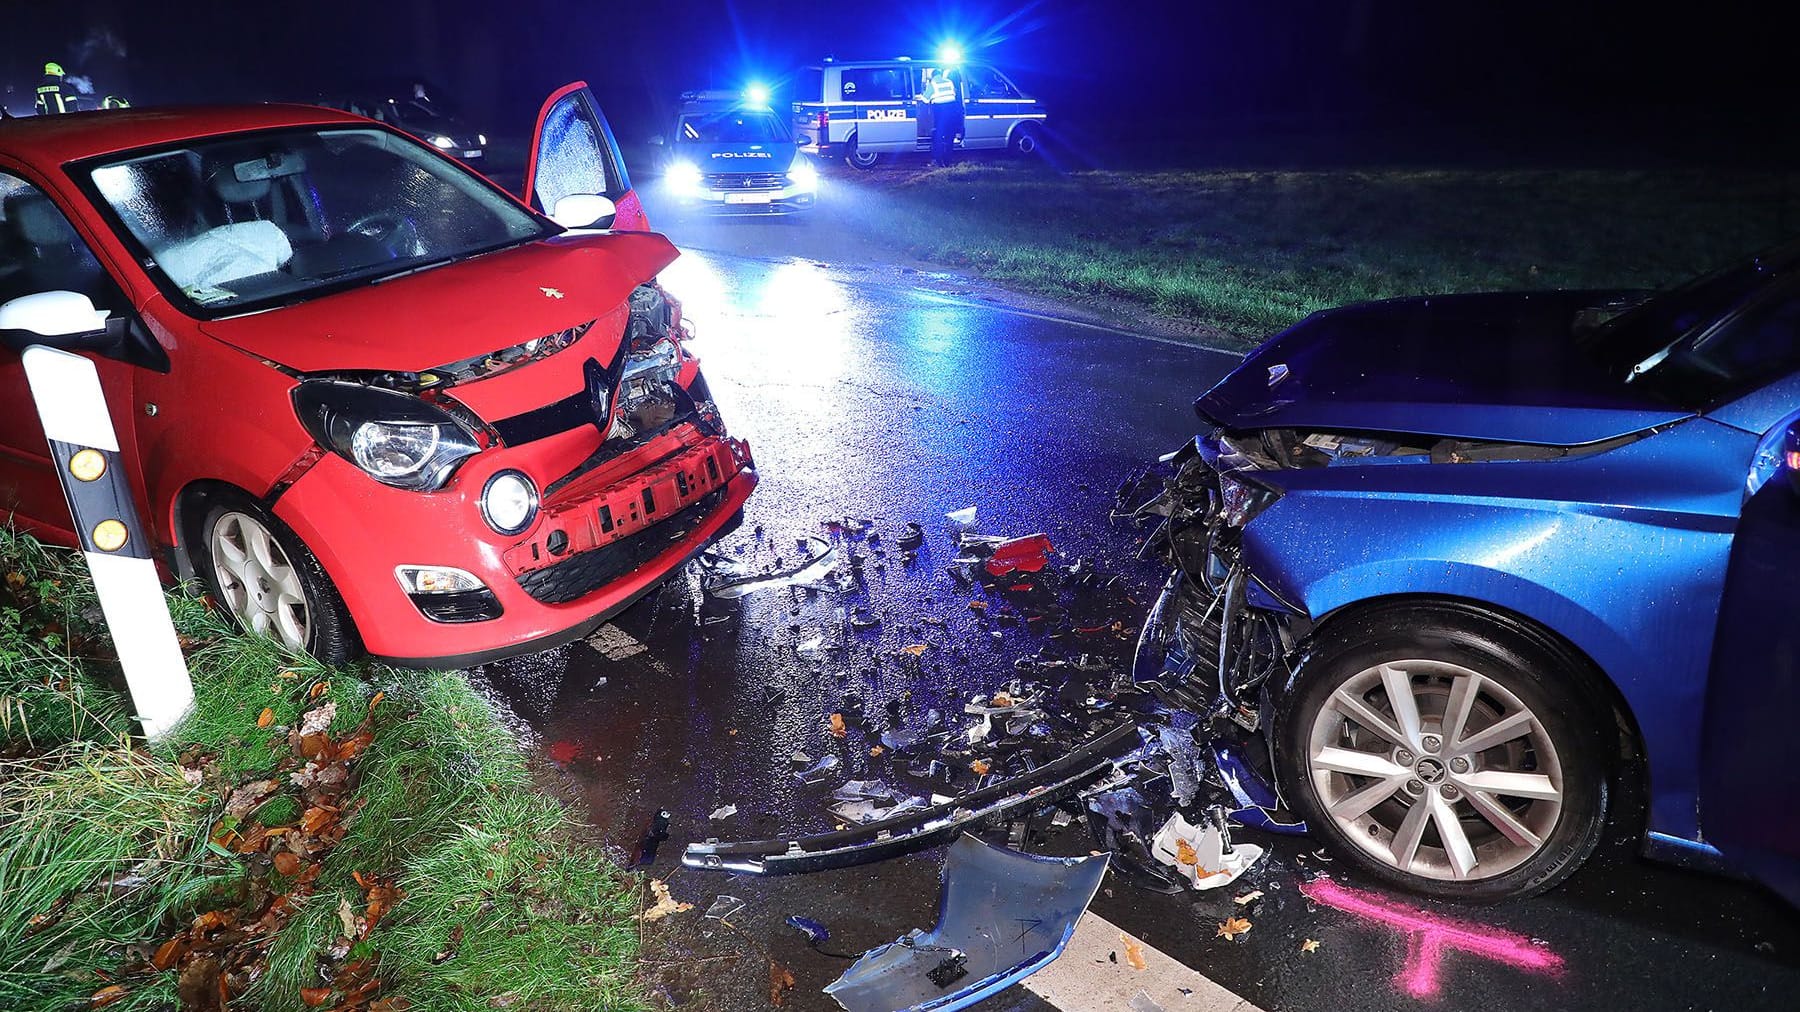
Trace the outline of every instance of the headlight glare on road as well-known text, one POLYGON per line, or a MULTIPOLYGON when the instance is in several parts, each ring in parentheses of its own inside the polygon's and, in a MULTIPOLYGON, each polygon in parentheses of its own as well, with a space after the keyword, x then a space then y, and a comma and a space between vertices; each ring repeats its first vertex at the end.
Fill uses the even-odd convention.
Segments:
POLYGON ((319 380, 302 383, 294 389, 293 400, 298 419, 322 446, 347 459, 376 480, 392 486, 415 491, 440 489, 462 461, 481 449, 472 433, 442 408, 408 394, 348 382, 319 380))
POLYGON ((787 173, 787 177, 790 185, 798 189, 808 191, 816 190, 818 185, 818 176, 816 168, 807 159, 797 156, 787 173))
POLYGON ((430 138, 430 142, 436 147, 443 150, 449 150, 455 146, 454 140, 450 137, 443 135, 435 135, 430 138))
POLYGON ((537 488, 529 477, 518 471, 509 470, 499 472, 489 479, 483 491, 480 506, 484 520, 498 533, 509 535, 518 534, 527 528, 537 513, 539 500, 537 488))
POLYGON ((665 176, 666 183, 674 193, 686 195, 697 194, 702 187, 703 177, 699 168, 691 162, 678 161, 670 165, 665 176))

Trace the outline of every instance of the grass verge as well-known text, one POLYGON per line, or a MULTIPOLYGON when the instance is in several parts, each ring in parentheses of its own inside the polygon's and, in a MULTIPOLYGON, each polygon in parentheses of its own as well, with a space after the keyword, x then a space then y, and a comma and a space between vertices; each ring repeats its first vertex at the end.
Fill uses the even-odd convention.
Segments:
POLYGON ((1052 295, 1119 300, 1250 342, 1320 309, 1366 299, 1433 293, 1540 288, 1662 287, 1800 232, 1800 174, 1678 171, 1423 170, 1058 172, 1041 164, 973 161, 914 174, 876 173, 847 180, 849 212, 869 234, 895 235, 913 255, 1052 295))
POLYGON ((560 802, 535 790, 522 754, 489 705, 460 676, 367 666, 337 670, 281 654, 271 642, 235 634, 197 600, 170 598, 196 684, 197 710, 168 740, 150 748, 135 740, 81 559, 0 529, 0 897, 0 1008, 15 1010, 218 1008, 222 979, 229 1009, 636 1009, 647 1004, 636 978, 635 888, 595 849, 581 844, 560 802))

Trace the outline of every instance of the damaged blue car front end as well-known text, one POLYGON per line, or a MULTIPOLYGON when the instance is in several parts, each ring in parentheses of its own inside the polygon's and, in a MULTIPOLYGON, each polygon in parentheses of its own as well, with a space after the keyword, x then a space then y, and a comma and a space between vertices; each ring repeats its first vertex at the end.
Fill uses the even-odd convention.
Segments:
MULTIPOLYGON (((1608 785, 1613 814, 1643 805, 1651 839, 1699 852, 1702 721, 1717 616, 1738 519, 1748 493, 1774 469, 1776 439, 1800 397, 1794 376, 1760 377, 1754 388, 1708 405, 1688 404, 1617 366, 1619 338, 1604 321, 1642 300, 1627 293, 1582 292, 1397 300, 1320 313, 1268 341, 1194 405, 1207 430, 1163 461, 1164 488, 1134 513, 1157 526, 1144 551, 1165 557, 1173 571, 1142 630, 1133 677, 1206 717, 1216 773, 1238 804, 1237 821, 1277 831, 1304 828, 1289 807, 1297 767, 1276 730, 1318 638, 1366 609, 1444 604, 1532 631, 1598 674, 1589 692, 1612 754, 1608 785)), ((1491 828, 1536 839, 1500 813, 1491 828)), ((1389 716, 1378 691, 1366 699, 1389 716)))

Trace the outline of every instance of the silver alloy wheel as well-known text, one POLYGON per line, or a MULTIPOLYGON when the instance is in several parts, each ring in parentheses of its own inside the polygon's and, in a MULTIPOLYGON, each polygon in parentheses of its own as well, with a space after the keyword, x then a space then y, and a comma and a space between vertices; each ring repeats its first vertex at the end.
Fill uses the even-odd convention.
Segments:
POLYGON ((1038 143, 1034 133, 1026 131, 1020 135, 1015 143, 1015 149, 1019 154, 1028 156, 1036 152, 1038 143))
POLYGON ((1562 808, 1563 782, 1557 747, 1536 715, 1497 679, 1455 664, 1419 659, 1394 661, 1366 669, 1339 685, 1313 719, 1308 748, 1308 773, 1323 807, 1348 838, 1382 863, 1408 874, 1451 882, 1486 879, 1514 869, 1538 853, 1555 828, 1562 808))
POLYGON ((861 169, 869 169, 874 167, 879 160, 880 155, 876 152, 865 152, 858 146, 853 146, 847 158, 854 167, 861 169))
POLYGON ((311 628, 311 617, 300 574, 267 527, 255 517, 239 512, 222 513, 212 528, 210 541, 211 561, 224 604, 245 629, 275 638, 294 651, 305 651, 311 628))

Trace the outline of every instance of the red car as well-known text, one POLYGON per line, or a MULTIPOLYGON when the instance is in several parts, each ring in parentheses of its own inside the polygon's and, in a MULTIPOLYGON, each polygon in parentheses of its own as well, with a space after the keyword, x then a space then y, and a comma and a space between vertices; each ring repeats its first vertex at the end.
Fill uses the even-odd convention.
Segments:
MULTIPOLYGON (((639 598, 734 525, 757 480, 748 445, 728 436, 685 339, 681 309, 653 280, 678 252, 647 226, 605 122, 583 84, 554 93, 540 114, 523 201, 415 139, 358 116, 302 106, 90 113, 0 122, 0 309, 17 349, 20 321, 92 303, 113 338, 60 341, 95 358, 143 525, 167 577, 197 577, 241 624, 331 661, 364 652, 411 665, 462 666, 573 640, 639 598)), ((78 543, 16 350, 0 349, 0 515, 52 543, 78 543)), ((52 324, 25 334, 67 333, 52 324)))

